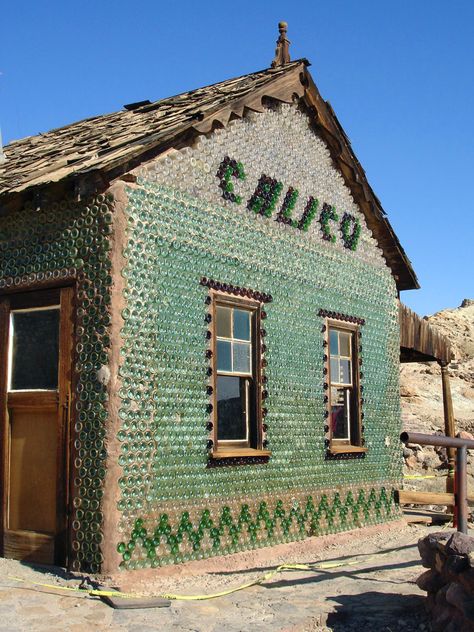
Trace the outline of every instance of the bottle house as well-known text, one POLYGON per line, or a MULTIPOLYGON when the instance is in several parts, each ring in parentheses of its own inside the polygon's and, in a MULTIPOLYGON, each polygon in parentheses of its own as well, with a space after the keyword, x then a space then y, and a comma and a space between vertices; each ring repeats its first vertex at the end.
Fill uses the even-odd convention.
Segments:
POLYGON ((290 62, 285 53, 284 28, 274 67, 157 102, 131 103, 119 112, 90 119, 7 145, 0 169, 0 310, 1 554, 90 572, 153 568, 392 521, 401 515, 394 492, 401 484, 399 365, 400 360, 399 291, 418 287, 416 276, 330 105, 320 97, 305 60, 290 62))

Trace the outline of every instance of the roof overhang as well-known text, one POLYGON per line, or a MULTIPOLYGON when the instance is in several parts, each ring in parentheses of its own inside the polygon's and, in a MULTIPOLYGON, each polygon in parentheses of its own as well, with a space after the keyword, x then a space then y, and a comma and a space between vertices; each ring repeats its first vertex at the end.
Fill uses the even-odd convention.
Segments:
POLYGON ((402 363, 407 362, 429 362, 436 361, 442 364, 449 364, 453 358, 453 354, 449 339, 438 331, 431 325, 400 301, 399 306, 400 340, 400 360, 402 363))

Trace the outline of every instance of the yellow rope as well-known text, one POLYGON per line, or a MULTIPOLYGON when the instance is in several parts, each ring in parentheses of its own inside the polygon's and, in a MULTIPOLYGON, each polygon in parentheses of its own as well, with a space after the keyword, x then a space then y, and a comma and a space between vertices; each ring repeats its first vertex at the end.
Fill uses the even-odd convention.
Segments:
POLYGON ((155 595, 155 596, 115 591, 110 591, 95 589, 86 589, 78 587, 60 586, 53 584, 38 582, 27 580, 13 576, 5 576, 10 580, 50 589, 86 594, 90 596, 132 599, 151 599, 155 597, 171 600, 189 601, 208 600, 228 595, 262 583, 269 580, 277 574, 285 570, 300 570, 305 571, 328 570, 338 568, 345 566, 351 566, 377 559, 379 557, 388 555, 397 549, 392 549, 377 553, 363 559, 356 557, 344 561, 324 562, 313 564, 282 564, 254 580, 231 589, 207 595, 188 595, 166 594, 155 595))
POLYGON ((438 475, 404 475, 405 480, 406 479, 430 479, 446 477, 448 475, 446 474, 440 474, 438 475))

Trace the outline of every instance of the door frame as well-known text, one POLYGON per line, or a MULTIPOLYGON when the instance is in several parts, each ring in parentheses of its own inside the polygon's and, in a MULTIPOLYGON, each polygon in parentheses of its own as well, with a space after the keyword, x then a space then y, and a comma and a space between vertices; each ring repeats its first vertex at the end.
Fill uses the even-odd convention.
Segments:
POLYGON ((72 474, 71 467, 73 462, 72 445, 73 425, 71 417, 74 408, 73 395, 75 383, 74 366, 74 346, 75 326, 74 313, 75 285, 63 280, 59 281, 0 290, 0 518, 0 555, 4 556, 4 538, 6 529, 5 520, 7 512, 9 481, 9 422, 7 405, 8 401, 8 378, 10 315, 11 310, 22 306, 23 301, 26 307, 32 302, 40 303, 43 296, 47 303, 48 291, 60 290, 60 318, 58 384, 58 422, 57 426, 59 433, 57 444, 56 530, 54 564, 69 567, 71 554, 71 494, 72 474))

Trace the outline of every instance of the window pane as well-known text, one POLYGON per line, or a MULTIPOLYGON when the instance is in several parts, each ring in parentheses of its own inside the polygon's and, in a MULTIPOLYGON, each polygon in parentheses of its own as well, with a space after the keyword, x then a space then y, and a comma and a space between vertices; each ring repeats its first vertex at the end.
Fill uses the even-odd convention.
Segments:
POLYGON ((339 355, 349 357, 350 355, 350 338, 351 334, 344 332, 339 332, 339 342, 340 346, 339 355))
POLYGON ((249 373, 251 372, 251 368, 250 361, 251 363, 250 353, 251 345, 247 343, 238 343, 234 342, 233 347, 233 372, 249 373))
POLYGON ((248 379, 230 376, 217 376, 217 418, 218 440, 247 440, 247 402, 246 385, 248 379))
POLYGON ((350 360, 342 359, 340 361, 340 372, 339 383, 350 384, 352 383, 351 376, 350 364, 350 360))
POLYGON ((339 364, 337 359, 331 357, 330 362, 330 378, 331 382, 338 382, 339 380, 339 364))
POLYGON ((232 309, 227 307, 217 306, 216 309, 216 332, 218 337, 222 337, 231 338, 231 325, 232 309))
POLYGON ((250 312, 234 308, 234 328, 233 337, 237 339, 244 340, 250 340, 250 312))
POLYGON ((333 330, 330 330, 330 354, 333 355, 338 355, 339 353, 338 336, 338 332, 333 330))
POLYGON ((232 350, 230 342, 218 340, 217 343, 217 371, 232 371, 232 350))
POLYGON ((335 439, 350 439, 349 427, 350 423, 350 392, 348 389, 338 388, 331 388, 331 423, 332 437, 335 439))
POLYGON ((56 389, 58 384, 59 330, 59 308, 22 312, 12 312, 13 337, 12 352, 12 362, 10 390, 50 389, 56 389))

